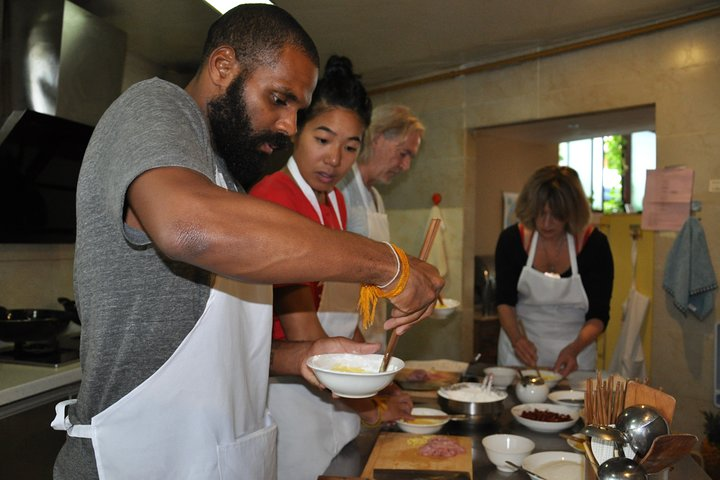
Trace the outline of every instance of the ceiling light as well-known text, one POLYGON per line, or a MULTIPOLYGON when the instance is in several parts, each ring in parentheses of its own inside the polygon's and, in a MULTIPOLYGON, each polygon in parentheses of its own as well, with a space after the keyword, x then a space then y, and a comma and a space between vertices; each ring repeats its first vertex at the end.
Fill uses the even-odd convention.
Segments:
POLYGON ((255 3, 272 4, 272 2, 268 0, 205 0, 205 1, 222 14, 233 8, 238 5, 242 4, 255 3))

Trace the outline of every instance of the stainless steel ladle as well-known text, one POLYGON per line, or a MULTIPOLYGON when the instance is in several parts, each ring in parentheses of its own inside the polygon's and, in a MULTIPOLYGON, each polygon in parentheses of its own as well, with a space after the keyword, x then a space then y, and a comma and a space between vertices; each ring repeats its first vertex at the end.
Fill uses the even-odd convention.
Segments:
POLYGON ((590 437, 609 441, 614 443, 614 457, 619 457, 624 458, 625 456, 623 446, 629 442, 628 437, 621 431, 611 426, 588 424, 580 431, 584 434, 590 437))

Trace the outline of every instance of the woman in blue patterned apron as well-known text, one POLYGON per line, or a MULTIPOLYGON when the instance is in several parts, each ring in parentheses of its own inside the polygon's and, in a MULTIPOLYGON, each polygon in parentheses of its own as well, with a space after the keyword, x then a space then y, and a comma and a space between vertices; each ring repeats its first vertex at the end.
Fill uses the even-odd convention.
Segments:
POLYGON ((607 236, 589 224, 591 210, 577 174, 572 168, 550 165, 539 169, 531 176, 519 195, 515 212, 520 222, 503 230, 498 240, 495 254, 498 314, 501 326, 498 348, 498 364, 513 366, 542 366, 550 368, 564 376, 576 370, 594 370, 596 365, 596 339, 607 327, 613 281, 613 262, 607 236))

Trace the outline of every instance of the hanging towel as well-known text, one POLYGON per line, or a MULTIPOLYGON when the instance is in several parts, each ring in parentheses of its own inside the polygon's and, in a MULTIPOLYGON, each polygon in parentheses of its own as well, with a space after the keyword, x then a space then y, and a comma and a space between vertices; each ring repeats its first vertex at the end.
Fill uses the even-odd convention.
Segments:
POLYGON ((691 216, 685 222, 670 250, 666 261, 663 288, 671 297, 674 305, 685 315, 689 311, 699 319, 703 319, 712 311, 714 304, 714 290, 718 287, 716 278, 708 250, 704 231, 699 221, 691 216))
POLYGON ((445 243, 446 223, 442 216, 440 208, 435 204, 431 209, 427 225, 429 226, 431 221, 436 218, 441 220, 440 225, 428 256, 427 262, 436 267, 440 275, 445 278, 448 273, 448 263, 445 243))

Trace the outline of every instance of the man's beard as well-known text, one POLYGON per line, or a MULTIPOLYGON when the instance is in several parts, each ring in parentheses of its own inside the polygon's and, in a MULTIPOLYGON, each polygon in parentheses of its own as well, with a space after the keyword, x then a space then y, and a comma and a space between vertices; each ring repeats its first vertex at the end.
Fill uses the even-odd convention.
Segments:
POLYGON ((245 80, 242 75, 238 75, 228 87, 225 93, 215 98, 208 103, 208 116, 214 149, 225 161, 228 169, 235 179, 246 189, 259 180, 263 173, 263 162, 268 160, 269 155, 258 149, 262 144, 267 143, 277 149, 286 149, 292 144, 286 134, 272 132, 268 130, 259 132, 254 131, 247 109, 247 105, 244 96, 244 84, 245 80))

